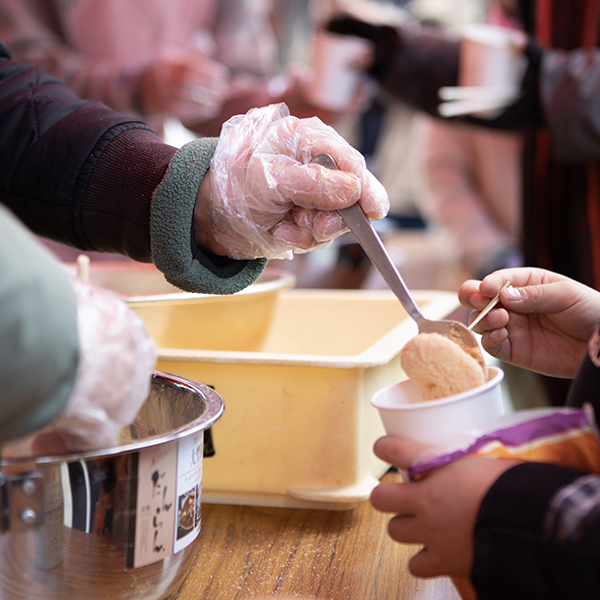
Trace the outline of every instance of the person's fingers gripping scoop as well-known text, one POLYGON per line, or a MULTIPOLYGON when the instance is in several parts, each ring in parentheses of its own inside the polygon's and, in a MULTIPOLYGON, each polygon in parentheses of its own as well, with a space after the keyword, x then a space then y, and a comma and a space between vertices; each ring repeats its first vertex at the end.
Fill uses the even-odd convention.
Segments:
POLYGON ((251 110, 247 114, 234 117, 224 124, 211 165, 210 176, 210 222, 215 239, 226 248, 230 258, 244 259, 262 257, 273 259, 292 258, 293 252, 304 252, 325 246, 347 229, 337 211, 358 202, 371 219, 380 219, 389 211, 389 200, 384 188, 367 169, 362 155, 348 144, 335 130, 315 118, 301 120, 290 116, 284 103, 251 110), (328 169, 310 161, 320 153, 330 154, 340 170, 328 169))

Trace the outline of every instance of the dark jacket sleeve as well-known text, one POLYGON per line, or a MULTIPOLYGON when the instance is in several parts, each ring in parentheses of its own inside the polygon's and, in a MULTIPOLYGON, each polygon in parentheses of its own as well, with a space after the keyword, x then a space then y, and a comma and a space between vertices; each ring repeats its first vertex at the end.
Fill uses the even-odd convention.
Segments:
POLYGON ((438 92, 440 87, 457 85, 458 73, 459 44, 455 41, 449 41, 437 27, 421 27, 413 24, 404 26, 384 26, 363 22, 351 16, 342 14, 332 19, 326 26, 327 30, 335 33, 360 37, 367 39, 373 44, 374 52, 373 62, 368 72, 371 77, 377 81, 381 89, 393 98, 407 103, 434 116, 439 116, 438 109, 439 101, 438 92))
MULTIPOLYGON (((145 124, 109 110, 100 103, 78 99, 63 85, 37 68, 10 60, 7 51, 0 45, 0 121, 2 129, 2 143, 0 147, 0 200, 8 206, 36 233, 87 250, 113 249, 96 247, 87 234, 82 218, 82 207, 93 169, 104 148, 123 131, 136 129, 137 135, 152 136, 158 144, 159 140, 145 124)), ((108 246, 117 246, 117 231, 113 229, 106 232, 108 246)), ((136 246, 134 258, 150 260, 149 254, 136 246)), ((126 235, 124 222, 119 232, 121 238, 126 235)), ((169 162, 163 158, 162 174, 169 162)), ((108 190, 103 189, 106 200, 108 190)))
POLYGON ((195 246, 193 238, 193 208, 197 190, 207 170, 214 147, 213 142, 197 141, 208 150, 202 154, 202 164, 192 168, 194 188, 187 181, 186 194, 169 195, 169 210, 153 211, 153 196, 169 172, 176 173, 177 150, 166 144, 144 123, 111 110, 99 102, 79 99, 62 84, 37 68, 13 61, 0 43, 0 121, 4 139, 0 149, 0 200, 14 211, 35 233, 84 250, 120 253, 142 262, 153 262, 173 281, 189 290, 211 293, 232 293, 250 284, 264 268, 266 260, 236 261, 203 253, 195 246), (162 227, 166 215, 177 217, 162 227), (176 238, 177 245, 160 241, 176 238))
POLYGON ((600 519, 598 515, 586 525, 596 533, 596 542, 560 538, 550 528, 547 521, 551 503, 558 493, 587 475, 581 472, 556 465, 536 463, 525 463, 511 469, 502 475, 490 489, 483 502, 478 516, 474 537, 474 562, 471 578, 479 600, 536 600, 590 600, 600 598, 600 544, 597 536, 600 531, 600 519))
MULTIPOLYGON (((528 66, 521 85, 519 98, 492 120, 465 115, 456 119, 488 128, 508 130, 521 130, 544 126, 549 129, 552 141, 552 150, 556 158, 567 163, 600 159, 600 50, 577 48, 570 51, 542 48, 530 36, 525 50, 528 66)), ((394 27, 367 24, 349 16, 339 16, 331 21, 327 28, 338 33, 363 37, 372 41, 375 48, 375 57, 370 73, 382 89, 397 100, 406 102, 415 108, 441 118, 438 111, 440 100, 438 94, 440 86, 457 86, 459 76, 460 42, 446 37, 441 31, 431 27, 408 26, 394 27)))
MULTIPOLYGON (((449 37, 440 28, 413 24, 394 27, 368 24, 350 16, 339 15, 327 24, 327 29, 337 33, 362 37, 370 40, 375 45, 374 60, 369 72, 387 94, 435 117, 441 118, 438 109, 440 103, 439 92, 440 87, 458 85, 460 62, 460 40, 449 37)), ((531 37, 525 51, 529 64, 521 86, 520 97, 495 119, 485 119, 470 117, 458 117, 449 120, 461 120, 489 128, 516 130, 542 124, 544 117, 539 98, 539 77, 542 52, 531 37)))
MULTIPOLYGON (((505 472, 489 490, 481 506, 476 525, 474 539, 474 564, 471 577, 479 600, 507 598, 514 600, 530 600, 538 598, 546 600, 595 599, 600 598, 600 476, 551 464, 525 463, 505 472)), ((572 406, 588 405, 594 409, 597 423, 600 409, 600 336, 598 330, 589 342, 588 350, 569 392, 568 403, 572 406)))

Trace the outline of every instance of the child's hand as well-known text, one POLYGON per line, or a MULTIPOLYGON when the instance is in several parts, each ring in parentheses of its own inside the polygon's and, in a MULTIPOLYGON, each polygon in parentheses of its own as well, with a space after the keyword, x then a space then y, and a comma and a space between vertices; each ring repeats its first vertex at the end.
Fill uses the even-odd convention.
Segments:
POLYGON ((574 280, 552 272, 536 268, 501 269, 489 275, 480 282, 471 280, 463 283, 459 291, 460 302, 466 307, 475 310, 481 310, 490 299, 495 296, 505 282, 510 281, 512 286, 501 291, 499 305, 486 316, 474 329, 482 335, 482 344, 487 352, 503 361, 541 373, 557 377, 573 378, 586 350, 587 343, 595 328, 600 322, 600 293, 574 280))
MULTIPOLYGON (((378 511, 397 513, 389 522, 388 533, 395 540, 402 543, 423 544, 423 549, 410 559, 409 568, 411 573, 418 577, 433 577, 443 575, 458 577, 468 577, 472 568, 474 527, 481 502, 489 489, 500 475, 521 461, 510 459, 465 458, 435 470, 424 479, 413 483, 380 484, 371 494, 371 502, 378 511)), ((404 471, 427 446, 395 436, 387 436, 378 440, 374 445, 375 455, 404 471)))

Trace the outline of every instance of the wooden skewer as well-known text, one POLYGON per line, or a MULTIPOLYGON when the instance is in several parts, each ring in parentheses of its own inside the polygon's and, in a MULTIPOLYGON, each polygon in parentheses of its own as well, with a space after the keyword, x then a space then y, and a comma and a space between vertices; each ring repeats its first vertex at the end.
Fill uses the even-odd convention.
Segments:
POLYGON ((89 283, 89 274, 90 260, 88 256, 82 254, 77 257, 77 278, 85 283, 89 283))
POLYGON ((500 293, 501 295, 502 290, 511 286, 511 282, 507 281, 503 285, 500 290, 496 295, 484 308, 479 314, 475 320, 468 326, 468 329, 471 330, 489 313, 499 301, 500 293))

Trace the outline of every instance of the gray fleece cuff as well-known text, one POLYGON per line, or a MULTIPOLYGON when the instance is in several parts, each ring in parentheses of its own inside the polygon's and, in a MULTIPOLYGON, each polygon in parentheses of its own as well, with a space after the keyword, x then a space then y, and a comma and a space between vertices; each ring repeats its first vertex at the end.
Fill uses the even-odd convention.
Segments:
POLYGON ((234 260, 202 253, 196 246, 193 225, 194 208, 199 187, 208 169, 219 138, 201 138, 185 145, 173 156, 166 174, 154 193, 152 198, 150 231, 153 262, 169 282, 185 291, 218 294, 230 294, 240 291, 255 281, 267 264, 267 259, 243 260, 234 260))

